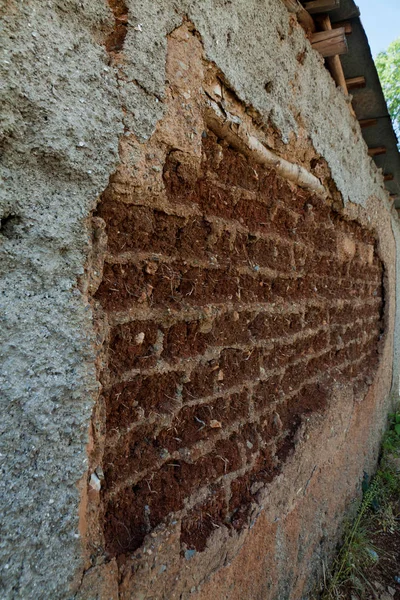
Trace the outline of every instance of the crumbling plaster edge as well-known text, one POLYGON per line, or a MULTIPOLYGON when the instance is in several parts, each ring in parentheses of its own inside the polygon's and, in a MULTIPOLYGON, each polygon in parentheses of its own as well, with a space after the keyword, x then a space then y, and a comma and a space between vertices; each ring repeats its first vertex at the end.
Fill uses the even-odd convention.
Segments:
MULTIPOLYGON (((390 206, 387 196, 383 189, 383 179, 373 162, 369 157, 366 157, 373 165, 370 170, 378 176, 374 180, 378 187, 374 191, 376 196, 381 204, 381 208, 389 212, 390 206), (380 177, 382 181, 379 181, 379 175, 380 177)), ((354 202, 349 202, 348 199, 351 195, 351 190, 349 190, 348 195, 343 198, 343 203, 345 207, 354 204, 364 205, 360 202, 355 199, 354 202)), ((400 311, 397 311, 396 316, 397 321, 396 326, 397 335, 400 337, 400 311)), ((396 243, 399 247, 400 241, 400 232, 393 232, 396 239, 396 243)), ((346 100, 342 94, 338 91, 338 97, 342 97, 342 101, 348 111, 346 100)), ((88 475, 84 475, 79 485, 80 487, 87 476, 88 475)), ((400 286, 397 282, 397 293, 400 294, 400 286)), ((400 340, 399 343, 399 347, 396 352, 400 352, 400 340)), ((398 276, 400 273, 400 268, 398 265, 398 276)), ((82 579, 82 572, 78 578, 82 579)), ((327 157, 322 153, 320 154, 325 158, 327 157)), ((329 161, 327 158, 327 162, 329 166, 329 161)), ((235 89, 233 85, 231 89, 235 89)), ((114 75, 118 78, 117 74, 114 75)))

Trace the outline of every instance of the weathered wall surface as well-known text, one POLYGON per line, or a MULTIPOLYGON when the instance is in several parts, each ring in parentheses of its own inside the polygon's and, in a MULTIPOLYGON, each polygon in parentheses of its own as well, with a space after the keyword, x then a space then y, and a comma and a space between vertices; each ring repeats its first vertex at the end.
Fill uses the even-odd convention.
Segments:
POLYGON ((362 470, 373 468, 390 389, 394 316, 394 241, 381 177, 366 154, 360 131, 320 60, 280 2, 235 2, 109 2, 103 2, 9 3, 3 7, 5 100, 2 128, 4 178, 1 203, 2 301, 2 516, 2 595, 6 598, 78 598, 217 597, 242 598, 245 589, 255 598, 298 598, 312 571, 319 566, 318 543, 324 539, 321 554, 329 552, 344 510, 355 493, 362 470), (247 128, 281 156, 304 166, 322 181, 330 195, 322 202, 248 160, 213 137, 204 120, 207 93, 242 119, 247 128), (95 220, 89 221, 101 194, 95 220), (192 24, 177 29, 188 16, 192 24))
POLYGON ((118 138, 122 130, 120 105, 115 77, 102 44, 103 32, 112 25, 109 8, 101 2, 12 2, 0 2, 2 20, 1 79, 1 228, 0 232, 1 272, 1 451, 0 509, 2 524, 0 545, 1 580, 0 595, 4 598, 59 598, 68 595, 68 583, 81 563, 77 508, 79 500, 77 482, 86 470, 85 453, 88 424, 97 388, 94 360, 91 310, 78 285, 78 278, 82 277, 89 247, 86 221, 117 162, 118 138))

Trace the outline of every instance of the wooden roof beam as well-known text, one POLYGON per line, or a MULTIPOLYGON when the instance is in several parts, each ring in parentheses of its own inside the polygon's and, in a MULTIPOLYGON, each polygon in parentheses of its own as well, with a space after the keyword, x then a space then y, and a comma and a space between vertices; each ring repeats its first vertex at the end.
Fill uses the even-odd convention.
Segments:
POLYGON ((325 58, 344 54, 348 52, 346 37, 344 28, 340 28, 335 30, 328 30, 315 33, 312 35, 310 40, 313 48, 319 52, 325 58))
POLYGON ((385 146, 377 146, 379 147, 369 148, 368 151, 368 155, 372 157, 380 155, 385 154, 387 150, 385 146))
POLYGON ((384 177, 384 181, 393 181, 394 179, 394 175, 390 173, 389 174, 385 174, 384 177))
MULTIPOLYGON (((341 87, 346 96, 348 93, 347 86, 340 58, 338 55, 335 55, 330 57, 326 58, 326 61, 331 74, 337 86, 341 87)), ((332 30, 332 26, 329 15, 326 14, 318 18, 322 31, 328 31, 332 30)))
POLYGON ((355 77, 347 79, 346 80, 347 87, 349 90, 354 89, 360 89, 366 87, 366 80, 364 76, 357 76, 359 77, 355 77))
POLYGON ((336 9, 340 7, 340 0, 312 0, 305 3, 305 7, 306 11, 310 14, 315 14, 324 13, 336 9))
POLYGON ((363 128, 371 127, 372 126, 376 126, 378 123, 378 119, 374 118, 370 118, 368 119, 363 119, 359 120, 360 127, 363 128))
POLYGON ((332 28, 335 29, 337 29, 343 27, 345 28, 345 31, 346 35, 350 35, 352 32, 352 25, 350 21, 341 21, 333 24, 332 23, 332 28))

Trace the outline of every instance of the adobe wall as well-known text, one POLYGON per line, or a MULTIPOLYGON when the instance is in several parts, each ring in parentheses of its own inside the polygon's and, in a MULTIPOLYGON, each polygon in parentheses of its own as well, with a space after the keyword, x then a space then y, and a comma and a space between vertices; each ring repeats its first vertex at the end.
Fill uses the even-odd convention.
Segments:
POLYGON ((50 9, 42 3, 9 3, 3 8, 8 42, 2 64, 7 82, 4 136, 1 246, 2 256, 4 418, 2 422, 2 595, 6 598, 287 598, 296 599, 309 592, 333 550, 343 517, 359 493, 362 474, 373 470, 390 400, 395 322, 396 217, 391 214, 382 179, 367 154, 358 124, 301 29, 278 0, 267 3, 237 0, 225 3, 58 2, 50 9), (278 159, 302 166, 304 179, 288 176, 278 159), (278 156, 275 164, 263 163, 252 139, 278 156))

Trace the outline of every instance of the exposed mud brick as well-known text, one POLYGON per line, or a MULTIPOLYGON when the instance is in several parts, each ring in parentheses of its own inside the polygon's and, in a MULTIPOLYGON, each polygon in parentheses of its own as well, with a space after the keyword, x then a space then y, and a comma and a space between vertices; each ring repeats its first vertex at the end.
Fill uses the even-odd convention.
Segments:
MULTIPOLYGON (((341 347, 344 343, 345 345, 354 340, 365 338, 366 330, 365 326, 361 323, 357 323, 346 328, 340 326, 332 328, 331 337, 331 342, 332 346, 341 347)), ((369 332, 372 332, 371 329, 367 328, 369 332)))
POLYGON ((324 331, 317 332, 317 334, 298 339, 297 341, 290 345, 288 349, 290 362, 305 358, 310 357, 321 352, 327 348, 329 343, 329 334, 324 331))
POLYGON ((236 295, 236 299, 242 302, 248 303, 261 302, 269 302, 273 299, 272 288, 272 281, 265 277, 245 275, 241 275, 238 279, 238 283, 236 295))
POLYGON ((307 366, 307 375, 311 378, 327 372, 335 366, 334 352, 330 350, 326 352, 309 360, 307 366))
POLYGON ((185 203, 191 203, 193 194, 196 187, 197 181, 200 175, 199 167, 197 159, 179 151, 171 151, 166 158, 163 170, 163 177, 166 190, 172 202, 185 203))
POLYGON ((307 300, 315 298, 318 293, 320 282, 311 276, 309 277, 300 277, 294 278, 282 277, 278 277, 273 280, 272 287, 272 294, 285 300, 291 300, 296 301, 307 300))
POLYGON ((210 132, 204 132, 202 158, 176 149, 167 154, 162 175, 166 197, 157 189, 157 208, 151 208, 148 183, 132 181, 138 203, 142 185, 146 206, 124 204, 113 182, 103 196, 97 213, 106 223, 108 247, 102 282, 95 296, 106 312, 127 311, 128 323, 111 327, 104 382, 117 381, 105 394, 107 428, 104 457, 105 483, 102 488, 105 540, 110 557, 138 549, 154 527, 170 518, 181 519, 181 548, 203 551, 216 527, 229 526, 239 530, 247 526, 260 487, 273 481, 295 448, 304 422, 315 413, 321 414, 332 399, 331 377, 354 392, 355 399, 362 400, 372 382, 378 365, 383 310, 382 265, 376 252, 373 232, 363 230, 356 221, 346 221, 329 203, 281 179, 274 170, 254 164, 210 132), (135 310, 140 311, 140 321, 135 319, 135 310), (167 366, 177 372, 165 372, 167 366))
POLYGON ((334 307, 330 309, 330 322, 333 326, 338 324, 343 325, 352 324, 357 318, 361 318, 365 315, 370 315, 368 306, 364 308, 360 306, 355 307, 351 306, 342 306, 340 307, 334 307))
POLYGON ((205 215, 215 216, 227 219, 237 219, 237 213, 235 209, 237 194, 216 182, 214 179, 204 178, 206 179, 199 180, 196 193, 192 194, 192 201, 197 202, 205 215))
POLYGON ((327 324, 329 319, 329 312, 326 307, 316 306, 312 306, 306 309, 304 320, 304 327, 307 329, 314 329, 319 328, 327 324))
POLYGON ((210 345, 225 346, 231 344, 245 344, 250 342, 250 336, 251 332, 250 323, 252 318, 252 314, 247 312, 241 312, 233 311, 224 314, 216 318, 214 322, 213 328, 208 337, 210 345))
POLYGON ((241 383, 246 380, 251 380, 259 376, 260 372, 260 352, 257 348, 253 348, 252 350, 244 352, 240 350, 231 349, 227 349, 222 352, 220 358, 220 364, 219 379, 225 387, 231 387, 232 385, 241 383))
POLYGON ((270 483, 279 473, 279 466, 277 463, 275 456, 273 456, 271 450, 268 448, 262 448, 259 453, 252 470, 252 477, 254 482, 270 483))
MULTIPOLYGON (((228 269, 203 269, 194 267, 183 270, 175 297, 176 301, 180 301, 187 304, 203 306, 207 304, 212 298, 215 303, 236 298, 238 291, 238 278, 232 270, 228 269)), ((161 304, 163 300, 164 292, 158 293, 157 288, 154 293, 155 300, 161 304)))
POLYGON ((224 524, 226 516, 226 499, 225 490, 221 488, 212 489, 209 497, 203 502, 195 506, 182 521, 181 530, 181 545, 188 549, 194 549, 201 553, 206 547, 207 541, 211 534, 218 528, 224 524))
POLYGON ((178 385, 182 378, 182 373, 172 372, 162 374, 157 374, 147 377, 139 375, 133 380, 115 385, 106 396, 107 420, 107 428, 127 427, 132 421, 136 419, 138 408, 142 409, 147 417, 151 413, 168 413, 177 403, 178 385))
MULTIPOLYGON (((259 166, 253 163, 245 157, 228 146, 222 149, 223 156, 216 171, 219 180, 229 186, 236 186, 253 191, 257 191, 259 186, 259 166)), ((210 164, 211 168, 213 168, 213 164, 210 164)))
POLYGON ((274 230, 282 235, 282 237, 286 237, 293 238, 296 234, 296 229, 298 222, 298 215, 292 211, 287 209, 285 205, 278 204, 273 214, 272 219, 274 230))
POLYGON ((300 338, 292 343, 275 343, 273 349, 264 354, 263 366, 267 371, 275 368, 281 368, 305 358, 309 358, 327 348, 329 340, 329 335, 325 332, 320 332, 317 334, 300 338))
POLYGON ((182 258, 194 257, 197 259, 206 258, 208 247, 208 240, 212 230, 211 224, 206 219, 197 219, 193 218, 183 227, 178 231, 177 240, 177 250, 182 258))
POLYGON ((307 361, 303 361, 303 362, 296 364, 288 366, 283 376, 282 383, 282 388, 285 394, 290 393, 297 389, 300 385, 310 377, 308 368, 307 361))
POLYGON ((190 374, 190 380, 183 385, 183 399, 190 402, 192 400, 208 396, 214 393, 216 386, 219 385, 219 381, 218 377, 220 369, 219 361, 215 360, 211 360, 204 363, 200 363, 190 374))
POLYGON ((250 232, 254 233, 258 231, 262 233, 272 233, 277 231, 276 223, 272 222, 272 218, 274 213, 274 209, 261 202, 255 201, 249 201, 247 196, 242 196, 235 207, 234 217, 249 228, 250 232))
POLYGON ((320 223, 326 223, 330 224, 332 222, 332 218, 333 212, 329 201, 321 198, 312 194, 308 194, 306 204, 304 205, 307 210, 311 210, 315 222, 320 223))
POLYGON ((212 244, 211 247, 212 252, 218 257, 218 261, 220 265, 230 264, 240 266, 249 266, 249 261, 247 245, 248 241, 248 235, 231 231, 231 230, 223 229, 225 230, 217 230, 215 234, 215 239, 212 244))
POLYGON ((253 394, 254 407, 256 412, 264 412, 266 409, 271 410, 275 404, 281 400, 283 393, 281 386, 280 376, 272 376, 266 380, 260 381, 255 388, 253 394))
POLYGON ((115 326, 111 331, 109 351, 110 358, 109 359, 110 369, 114 375, 120 375, 124 372, 137 367, 143 367, 147 368, 153 366, 156 360, 155 354, 156 350, 155 346, 159 329, 157 324, 153 322, 139 321, 115 326))
POLYGON ((97 214, 107 222, 108 249, 111 253, 115 253, 137 249, 147 250, 151 243, 155 227, 155 222, 153 210, 148 207, 138 206, 126 204, 120 201, 107 199, 100 202, 98 207, 97 214))
POLYGON ((116 444, 106 448, 104 459, 104 466, 105 480, 108 487, 116 482, 122 482, 129 478, 133 478, 143 471, 151 467, 163 458, 163 448, 158 439, 154 439, 154 428, 149 425, 143 425, 137 427, 120 438, 116 444))
POLYGON ((200 331, 201 321, 195 321, 187 322, 183 321, 171 326, 166 332, 164 338, 164 351, 162 356, 170 360, 172 359, 185 358, 203 353, 207 346, 206 336, 200 331))
POLYGON ((275 314, 267 313, 259 313, 251 323, 250 322, 249 328, 253 337, 258 340, 263 339, 276 339, 297 333, 302 329, 302 319, 300 314, 296 313, 275 314))
POLYGON ((362 280, 373 283, 377 285, 380 285, 382 275, 379 269, 372 265, 366 264, 364 262, 353 260, 350 265, 349 272, 349 276, 355 279, 362 280))
POLYGON ((240 428, 239 437, 240 442, 243 449, 245 453, 248 463, 250 463, 254 457, 258 455, 259 448, 260 442, 259 438, 257 425, 254 423, 248 423, 240 428))
POLYGON ((134 250, 168 254, 173 253, 177 244, 178 234, 182 235, 181 230, 186 231, 189 227, 185 225, 185 219, 146 207, 127 204, 120 202, 111 201, 99 204, 98 215, 104 219, 108 225, 107 230, 109 249, 111 253, 125 252, 134 250))
POLYGON ((151 289, 146 284, 145 277, 141 268, 135 265, 105 264, 104 266, 103 279, 95 296, 106 310, 113 311, 126 309, 139 300, 144 302, 151 296, 151 289))
POLYGON ((326 406, 328 397, 328 387, 326 383, 316 383, 304 386, 296 396, 289 399, 280 405, 277 409, 282 424, 283 434, 277 444, 277 456, 280 461, 284 462, 292 452, 295 446, 295 440, 296 434, 302 422, 302 418, 315 412, 323 411, 326 406))
POLYGON ((254 481, 252 473, 246 473, 245 475, 235 480, 231 484, 231 496, 229 506, 230 516, 230 520, 234 529, 239 530, 243 528, 248 522, 249 515, 254 498, 251 492, 251 487, 254 481))
POLYGON ((248 256, 253 265, 257 265, 260 267, 266 267, 278 270, 282 272, 291 271, 291 253, 289 245, 287 245, 271 240, 267 240, 259 238, 248 244, 248 256))
POLYGON ((316 274, 320 276, 329 277, 340 278, 343 274, 343 265, 337 261, 336 257, 329 256, 319 255, 315 253, 310 253, 307 258, 304 268, 307 272, 316 274))
POLYGON ((245 391, 227 397, 219 398, 210 403, 199 405, 183 407, 174 419, 169 427, 161 431, 157 438, 157 446, 168 449, 170 453, 182 448, 189 448, 198 441, 218 439, 228 427, 233 425, 239 427, 242 422, 247 420, 249 416, 249 394, 245 391))

